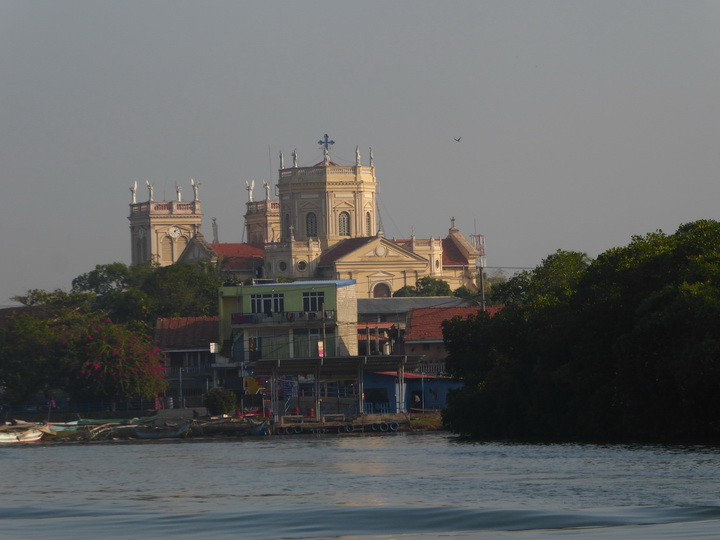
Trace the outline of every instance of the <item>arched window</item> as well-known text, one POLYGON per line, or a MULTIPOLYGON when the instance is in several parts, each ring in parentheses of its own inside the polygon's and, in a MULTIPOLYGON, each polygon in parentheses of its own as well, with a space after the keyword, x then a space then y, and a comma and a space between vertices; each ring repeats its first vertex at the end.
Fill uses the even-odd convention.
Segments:
POLYGON ((365 218, 366 237, 367 236, 372 236, 372 220, 370 212, 367 212, 365 218))
POLYGON ((386 298, 391 297, 391 293, 390 289, 388 285, 384 283, 378 283, 373 289, 373 298, 386 298))
POLYGON ((344 236, 350 236, 350 215, 346 212, 342 212, 339 214, 338 227, 339 231, 339 235, 344 236))
POLYGON ((308 238, 313 237, 317 237, 317 219, 315 213, 308 213, 306 217, 306 235, 308 238))

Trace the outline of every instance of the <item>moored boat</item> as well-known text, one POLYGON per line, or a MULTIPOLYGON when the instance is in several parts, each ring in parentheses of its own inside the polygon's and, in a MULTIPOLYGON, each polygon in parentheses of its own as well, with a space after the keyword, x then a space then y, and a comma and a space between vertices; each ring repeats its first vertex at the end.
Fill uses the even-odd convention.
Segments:
POLYGON ((0 444, 27 443, 41 441, 43 434, 43 432, 36 428, 25 428, 19 429, 9 429, 0 431, 0 444))
POLYGON ((186 435, 190 428, 190 424, 183 424, 176 426, 152 427, 151 426, 143 427, 135 427, 133 430, 137 438, 144 439, 180 438, 186 435))

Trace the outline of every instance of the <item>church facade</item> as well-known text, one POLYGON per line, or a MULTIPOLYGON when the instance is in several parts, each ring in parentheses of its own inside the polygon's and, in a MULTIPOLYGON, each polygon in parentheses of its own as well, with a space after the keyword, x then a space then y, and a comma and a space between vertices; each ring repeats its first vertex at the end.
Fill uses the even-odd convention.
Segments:
POLYGON ((253 201, 253 184, 248 184, 248 198, 245 215, 248 240, 264 246, 263 276, 272 279, 299 279, 356 280, 358 298, 388 297, 403 286, 414 286, 419 279, 427 276, 447 281, 453 290, 463 286, 477 291, 478 268, 483 265, 484 247, 483 237, 478 235, 468 241, 456 227, 453 218, 447 236, 424 239, 389 239, 384 236, 377 213, 378 182, 371 149, 368 166, 363 164, 357 147, 355 165, 340 165, 330 160, 330 141, 327 136, 319 142, 323 149, 323 161, 310 166, 300 166, 297 150, 292 152, 292 165, 286 169, 282 153, 275 200, 270 198, 270 186, 265 182, 265 201, 253 201))
MULTIPOLYGON (((484 241, 480 234, 467 239, 456 227, 454 217, 446 237, 391 239, 385 237, 377 211, 379 187, 371 149, 367 166, 362 164, 360 152, 356 146, 354 165, 338 164, 330 160, 331 139, 326 135, 319 143, 323 150, 323 160, 310 166, 301 166, 297 151, 293 151, 291 165, 286 167, 281 153, 277 184, 263 183, 264 199, 254 200, 254 182, 246 182, 248 197, 244 218, 249 246, 262 250, 262 261, 255 254, 252 259, 252 276, 281 281, 310 280, 355 280, 357 298, 387 298, 403 286, 414 286, 420 278, 429 277, 446 281, 453 290, 463 286, 476 291, 479 268, 484 266, 484 241)), ((194 201, 186 203, 181 201, 181 188, 177 188, 177 201, 157 203, 153 202, 152 185, 148 183, 149 202, 138 204, 134 185, 130 212, 133 264, 151 260, 163 265, 179 261, 189 262, 205 257, 202 245, 200 202, 197 195, 199 183, 192 182, 194 201)), ((222 248, 215 238, 214 251, 219 252, 222 248)))

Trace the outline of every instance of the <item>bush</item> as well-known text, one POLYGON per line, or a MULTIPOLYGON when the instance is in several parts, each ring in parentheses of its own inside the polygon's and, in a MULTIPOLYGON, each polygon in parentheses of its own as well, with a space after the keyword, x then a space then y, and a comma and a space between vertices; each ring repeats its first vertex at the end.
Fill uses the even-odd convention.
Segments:
POLYGON ((235 393, 229 390, 217 388, 209 391, 205 398, 205 405, 207 408, 210 415, 230 414, 236 409, 237 403, 237 397, 235 393))

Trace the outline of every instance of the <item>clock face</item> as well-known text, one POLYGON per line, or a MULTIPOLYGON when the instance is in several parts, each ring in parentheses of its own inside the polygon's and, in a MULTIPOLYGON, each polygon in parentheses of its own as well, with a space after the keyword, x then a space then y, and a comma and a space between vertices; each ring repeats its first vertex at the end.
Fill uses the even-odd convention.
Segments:
POLYGON ((181 235, 181 231, 178 226, 173 226, 168 229, 168 233, 171 237, 176 238, 180 236, 181 235))

